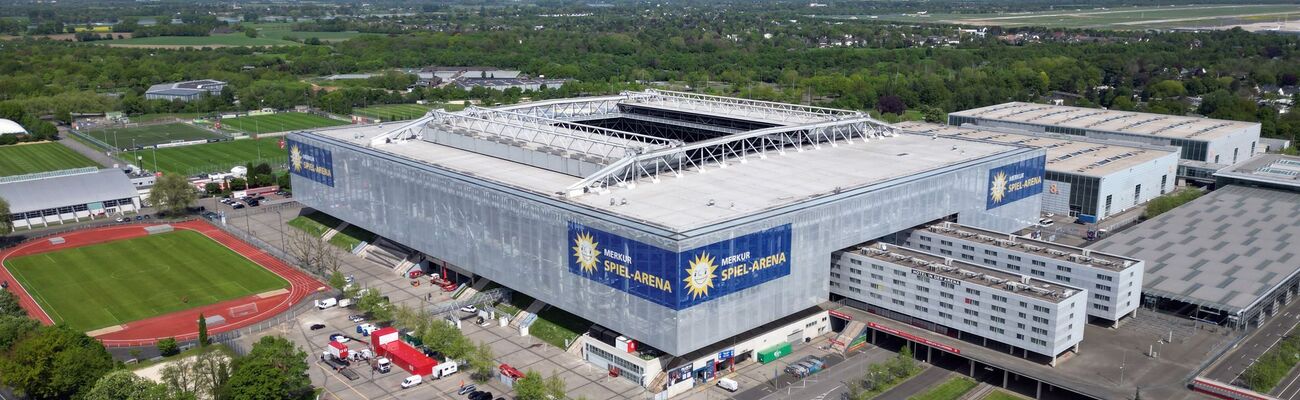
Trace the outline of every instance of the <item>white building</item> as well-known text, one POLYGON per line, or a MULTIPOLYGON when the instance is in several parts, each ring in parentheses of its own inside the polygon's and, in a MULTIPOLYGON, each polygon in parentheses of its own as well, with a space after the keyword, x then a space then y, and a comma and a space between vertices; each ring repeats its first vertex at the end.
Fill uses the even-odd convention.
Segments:
POLYGON ((1024 357, 1032 357, 1029 353, 1050 359, 1049 364, 1054 366, 1058 356, 1067 351, 1077 352, 1086 320, 1085 309, 1087 290, 1046 281, 1028 276, 1006 272, 879 242, 870 242, 864 245, 836 253, 832 256, 830 292, 867 304, 868 311, 986 346, 994 342, 1010 346, 1010 353, 1024 357))
POLYGON ((898 123, 900 129, 945 137, 956 137, 1046 148, 1047 154, 1045 179, 1047 184, 1042 196, 1043 212, 1080 217, 1086 221, 1099 220, 1128 210, 1175 189, 1179 156, 1178 148, 1140 144, 1124 145, 1114 142, 1060 134, 1038 133, 1006 128, 963 127, 917 122, 898 123))
POLYGON ((46 172, 0 178, 0 197, 9 203, 12 223, 15 229, 42 227, 72 221, 103 218, 137 211, 141 206, 138 194, 128 177, 121 170, 85 168, 46 172))
POLYGON ((949 114, 949 124, 1007 127, 1032 131, 1058 133, 1102 139, 1181 147, 1181 159, 1221 164, 1234 164, 1264 150, 1259 144, 1261 124, 1257 123, 1182 116, 1120 111, 1018 102, 1013 102, 962 111, 949 114))
POLYGON ((1135 315, 1140 303, 1144 271, 1144 261, 1059 244, 944 222, 900 233, 897 241, 910 248, 956 258, 970 263, 1011 273, 1028 275, 1034 278, 1086 289, 1088 293, 1086 314, 1101 319, 1104 324, 1113 324, 1126 316, 1135 315))
POLYGON ((0 119, 0 135, 13 134, 27 134, 27 131, 19 124, 14 121, 6 119, 0 119))

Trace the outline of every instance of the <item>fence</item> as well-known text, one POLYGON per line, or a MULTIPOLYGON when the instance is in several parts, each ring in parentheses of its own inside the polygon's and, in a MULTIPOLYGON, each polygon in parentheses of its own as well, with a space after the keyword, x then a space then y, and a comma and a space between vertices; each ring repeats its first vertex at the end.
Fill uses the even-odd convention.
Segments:
POLYGON ((79 223, 74 226, 61 228, 53 230, 38 232, 32 235, 26 235, 17 233, 7 236, 0 236, 0 249, 12 247, 28 242, 61 235, 77 231, 92 229, 108 226, 135 225, 153 225, 184 222, 196 219, 195 217, 184 217, 182 218, 164 219, 160 218, 155 220, 126 223, 120 223, 108 218, 101 221, 86 223, 79 223))
MULTIPOLYGON (((244 336, 256 334, 282 324, 293 321, 302 314, 314 308, 314 301, 323 297, 322 293, 314 293, 303 301, 293 306, 288 310, 266 320, 261 321, 251 325, 228 331, 213 334, 209 336, 209 342, 215 344, 223 344, 230 348, 240 355, 246 354, 247 350, 238 340, 244 336)), ((156 339, 143 339, 139 340, 100 340, 106 348, 150 348, 156 345, 156 339)), ((182 348, 188 348, 197 345, 197 334, 173 337, 182 348)))

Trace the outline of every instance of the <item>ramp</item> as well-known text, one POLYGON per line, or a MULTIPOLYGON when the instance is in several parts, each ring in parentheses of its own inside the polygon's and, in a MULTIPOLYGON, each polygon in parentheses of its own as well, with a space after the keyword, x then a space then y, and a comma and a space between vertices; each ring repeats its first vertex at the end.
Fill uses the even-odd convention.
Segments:
POLYGON ((839 335, 831 341, 831 349, 846 352, 850 342, 862 334, 866 327, 866 325, 860 321, 850 321, 846 327, 841 331, 839 335))

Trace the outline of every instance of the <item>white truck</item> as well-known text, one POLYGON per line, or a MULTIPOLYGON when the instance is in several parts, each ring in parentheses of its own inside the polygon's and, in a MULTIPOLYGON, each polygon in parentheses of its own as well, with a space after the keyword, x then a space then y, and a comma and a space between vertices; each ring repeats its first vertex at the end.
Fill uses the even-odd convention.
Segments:
POLYGON ((379 357, 376 361, 375 368, 378 372, 383 373, 387 373, 391 371, 391 362, 388 358, 384 357, 379 357))
POLYGON ((315 304, 317 308, 322 310, 330 308, 338 305, 337 299, 333 298, 327 298, 325 299, 316 300, 315 304))

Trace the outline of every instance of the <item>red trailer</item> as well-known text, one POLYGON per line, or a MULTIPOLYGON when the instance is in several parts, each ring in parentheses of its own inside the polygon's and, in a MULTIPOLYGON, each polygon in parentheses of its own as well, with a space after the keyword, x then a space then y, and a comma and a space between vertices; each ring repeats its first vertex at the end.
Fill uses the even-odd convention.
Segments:
POLYGON ((427 376, 433 374, 433 369, 439 362, 427 356, 417 349, 400 340, 398 331, 391 326, 374 331, 371 336, 372 345, 379 356, 387 357, 392 363, 416 375, 427 376))
POLYGON ((334 341, 330 341, 328 344, 328 353, 337 359, 342 360, 347 360, 349 357, 348 347, 341 343, 334 341))

